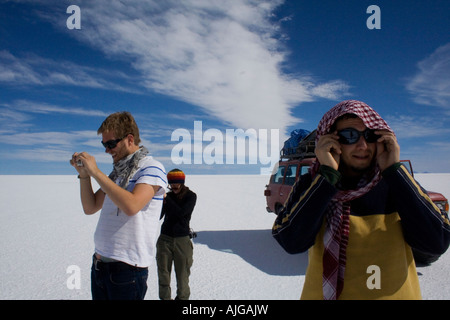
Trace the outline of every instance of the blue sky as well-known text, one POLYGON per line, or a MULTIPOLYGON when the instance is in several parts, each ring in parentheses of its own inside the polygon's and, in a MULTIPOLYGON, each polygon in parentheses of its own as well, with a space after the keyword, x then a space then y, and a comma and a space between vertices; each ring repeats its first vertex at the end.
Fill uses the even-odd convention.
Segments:
POLYGON ((396 132, 404 159, 411 159, 417 172, 449 172, 450 140, 450 1, 375 0, 317 1, 248 0, 86 1, 4 1, 0 3, 0 174, 76 174, 68 162, 73 152, 87 151, 95 156, 100 167, 106 174, 112 169, 110 156, 105 154, 96 131, 106 116, 112 112, 128 110, 135 116, 145 145, 154 157, 162 162, 168 171, 176 166, 191 174, 258 174, 265 165, 259 155, 256 164, 250 164, 250 157, 255 151, 249 147, 239 149, 236 137, 235 161, 192 163, 174 163, 173 148, 191 145, 191 151, 225 160, 230 151, 225 144, 226 130, 253 130, 260 146, 280 146, 294 128, 313 130, 324 113, 338 102, 348 99, 362 100, 379 112, 396 132), (380 7, 380 29, 369 29, 365 23, 374 14, 365 12, 371 4, 380 7), (69 29, 66 23, 74 12, 65 12, 71 4, 80 7, 80 29, 69 29), (191 134, 191 140, 172 138, 177 129, 191 134), (194 126, 201 122, 204 135, 199 141, 194 136, 194 126), (266 139, 263 130, 279 132, 279 139, 266 139), (238 164, 238 152, 244 153, 245 164, 238 164), (207 151, 193 147, 196 142, 207 151))

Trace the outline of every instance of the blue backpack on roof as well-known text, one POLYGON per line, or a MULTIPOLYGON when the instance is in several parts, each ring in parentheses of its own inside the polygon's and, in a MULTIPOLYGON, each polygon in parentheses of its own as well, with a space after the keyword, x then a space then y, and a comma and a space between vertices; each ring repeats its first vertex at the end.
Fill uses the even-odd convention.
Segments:
POLYGON ((305 138, 309 133, 310 135, 310 131, 303 129, 296 129, 291 132, 291 137, 284 142, 284 146, 282 152, 283 155, 289 155, 296 154, 297 152, 297 148, 299 144, 299 142, 305 138))

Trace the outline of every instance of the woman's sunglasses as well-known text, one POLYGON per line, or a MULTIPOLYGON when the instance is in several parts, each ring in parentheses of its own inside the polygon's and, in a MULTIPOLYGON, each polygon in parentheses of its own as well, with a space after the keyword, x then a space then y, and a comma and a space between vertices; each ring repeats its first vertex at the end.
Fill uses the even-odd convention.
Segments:
POLYGON ((367 129, 363 131, 359 131, 353 128, 347 128, 337 132, 337 133, 339 137, 339 142, 342 144, 350 145, 358 142, 362 135, 365 139, 367 143, 374 143, 382 136, 375 134, 375 130, 367 128, 367 129))
POLYGON ((101 141, 102 145, 106 148, 113 149, 117 146, 118 143, 126 137, 129 135, 127 134, 122 138, 113 140, 109 140, 105 142, 101 141))

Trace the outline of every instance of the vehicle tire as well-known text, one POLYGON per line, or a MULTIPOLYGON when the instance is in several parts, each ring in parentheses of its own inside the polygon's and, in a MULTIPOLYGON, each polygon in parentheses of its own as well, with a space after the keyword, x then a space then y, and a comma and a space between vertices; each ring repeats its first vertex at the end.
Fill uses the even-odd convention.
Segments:
POLYGON ((279 203, 278 202, 275 206, 275 214, 278 216, 280 212, 283 208, 283 207, 284 206, 279 203))

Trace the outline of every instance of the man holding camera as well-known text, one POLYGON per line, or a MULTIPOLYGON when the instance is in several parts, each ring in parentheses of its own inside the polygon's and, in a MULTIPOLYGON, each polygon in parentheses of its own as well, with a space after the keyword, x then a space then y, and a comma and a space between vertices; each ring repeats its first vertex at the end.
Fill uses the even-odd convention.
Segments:
POLYGON ((114 168, 109 177, 100 171, 93 156, 85 152, 74 153, 70 162, 79 174, 81 200, 84 212, 88 215, 93 214, 102 209, 94 237, 95 249, 91 273, 91 291, 94 300, 134 299, 141 300, 145 297, 147 288, 148 266, 154 261, 156 254, 156 242, 159 231, 159 218, 167 184, 164 166, 147 154, 148 150, 144 146, 139 146, 140 140, 138 127, 132 115, 128 112, 118 112, 107 117, 98 130, 98 134, 102 134, 102 143, 106 152, 112 156, 114 168), (93 177, 101 188, 94 193, 91 183, 93 177))

